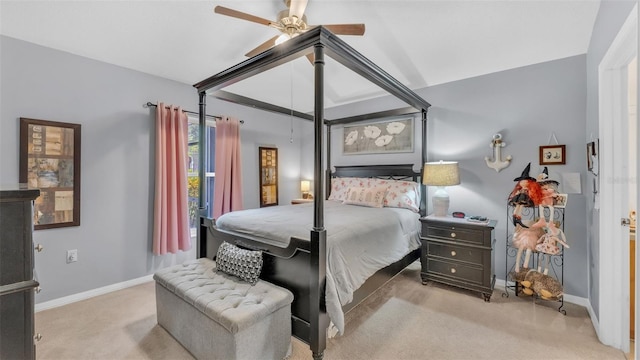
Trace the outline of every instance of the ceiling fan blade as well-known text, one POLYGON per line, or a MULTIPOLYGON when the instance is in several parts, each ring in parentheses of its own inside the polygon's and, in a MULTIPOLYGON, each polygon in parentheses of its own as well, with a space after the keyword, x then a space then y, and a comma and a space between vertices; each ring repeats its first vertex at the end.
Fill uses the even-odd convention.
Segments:
POLYGON ((323 26, 335 34, 340 35, 363 35, 365 31, 365 24, 334 24, 330 25, 321 25, 323 26))
POLYGON ((276 39, 281 35, 277 35, 261 44, 257 47, 245 54, 245 56, 250 57, 252 57, 260 53, 269 49, 275 45, 276 39))
POLYGON ((306 8, 308 1, 309 0, 288 0, 290 1, 289 8, 289 16, 295 16, 299 19, 302 19, 302 17, 306 8))
POLYGON ((249 14, 228 8, 221 6, 217 6, 214 8, 214 12, 220 14, 245 20, 253 22, 264 25, 271 26, 277 24, 266 19, 249 14))
POLYGON ((311 65, 315 65, 314 64, 315 57, 313 52, 311 53, 309 53, 305 55, 308 60, 311 64, 311 65))

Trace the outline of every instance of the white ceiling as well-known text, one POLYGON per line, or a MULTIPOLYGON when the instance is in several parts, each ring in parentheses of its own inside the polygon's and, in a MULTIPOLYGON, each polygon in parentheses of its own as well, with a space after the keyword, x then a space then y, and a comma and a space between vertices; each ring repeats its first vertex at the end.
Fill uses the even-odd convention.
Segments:
MULTIPOLYGON (((348 44, 412 89, 420 88, 560 58, 586 53, 600 1, 594 0, 474 0, 470 1, 400 0, 310 0, 305 13, 310 24, 364 23, 367 27, 364 36, 341 36, 348 44)), ((245 53, 277 34, 277 30, 258 24, 213 13, 213 7, 220 5, 275 21, 277 12, 286 8, 282 0, 220 1, 118 1, 0 0, 0 31, 4 35, 181 82, 191 85, 242 61, 245 53)), ((243 84, 237 84, 228 90, 286 107, 293 105, 298 110, 309 111, 312 105, 311 68, 304 57, 243 84)), ((328 63, 327 106, 333 106, 385 94, 367 85, 336 63, 328 63)))

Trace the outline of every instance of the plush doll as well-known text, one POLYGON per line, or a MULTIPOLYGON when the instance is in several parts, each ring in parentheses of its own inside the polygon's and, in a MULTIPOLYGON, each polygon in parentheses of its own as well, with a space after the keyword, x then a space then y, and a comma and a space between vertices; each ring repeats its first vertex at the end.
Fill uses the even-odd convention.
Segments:
MULTIPOLYGON (((531 256, 533 251, 536 251, 536 247, 541 236, 544 236, 544 229, 533 225, 528 226, 523 223, 516 225, 512 241, 512 245, 518 249, 516 257, 516 262, 514 270, 516 274, 520 272, 522 255, 524 252, 525 254, 524 262, 522 262, 522 267, 526 273, 528 270, 531 256)), ((526 223, 532 222, 531 220, 526 223)))
POLYGON ((543 196, 541 187, 537 180, 529 175, 530 169, 530 162, 523 171, 520 177, 515 178, 516 184, 509 196, 508 201, 510 205, 514 206, 513 217, 513 221, 514 225, 520 224, 521 226, 526 227, 521 220, 522 207, 531 207, 539 205, 542 201, 543 196))
POLYGON ((508 199, 510 205, 514 206, 513 215, 513 222, 516 227, 514 233, 512 242, 513 246, 518 249, 516 257, 515 273, 519 273, 522 254, 524 251, 525 257, 523 267, 528 268, 532 252, 535 251, 535 247, 542 233, 539 229, 544 225, 535 226, 531 231, 527 230, 533 225, 526 225, 522 220, 522 208, 536 206, 540 204, 543 197, 542 190, 536 179, 529 175, 530 169, 530 162, 523 171, 520 177, 513 179, 517 182, 508 199))
POLYGON ((559 253, 560 249, 558 243, 562 244, 565 248, 569 248, 563 231, 557 227, 554 221, 554 206, 555 200, 558 195, 558 191, 559 181, 550 179, 548 173, 548 168, 544 167, 543 172, 536 178, 541 187, 543 196, 539 204, 539 212, 540 218, 534 226, 543 226, 546 232, 540 237, 536 246, 535 250, 543 254, 538 267, 538 272, 542 271, 542 264, 544 261, 544 257, 546 257, 546 265, 544 269, 544 274, 547 275, 550 262, 550 255, 555 255, 559 253), (549 207, 549 219, 547 222, 544 211, 544 207, 549 207))
POLYGON ((539 272, 535 270, 529 270, 525 276, 525 279, 521 283, 524 287, 522 291, 524 294, 529 295, 537 294, 541 298, 545 300, 559 300, 563 294, 563 289, 561 284, 554 278, 548 275, 539 272))
POLYGON ((569 248, 563 231, 556 227, 548 226, 544 228, 545 233, 540 237, 535 248, 541 255, 538 267, 538 272, 542 271, 542 265, 546 256, 546 263, 543 274, 547 275, 549 270, 550 261, 551 255, 559 254, 560 250, 558 243, 562 244, 565 248, 569 248))

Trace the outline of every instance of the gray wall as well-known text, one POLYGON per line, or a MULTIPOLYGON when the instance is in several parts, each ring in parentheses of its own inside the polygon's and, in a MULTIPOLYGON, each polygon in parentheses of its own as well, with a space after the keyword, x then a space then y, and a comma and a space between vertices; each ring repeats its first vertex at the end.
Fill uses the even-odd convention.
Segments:
MULTIPOLYGON (((564 287, 566 294, 587 298, 588 273, 585 211, 587 199, 584 180, 586 175, 585 151, 586 67, 586 55, 581 55, 568 58, 524 67, 430 87, 417 92, 433 105, 428 114, 428 161, 458 160, 461 171, 461 185, 447 188, 451 199, 450 211, 462 211, 468 214, 480 214, 498 220, 494 255, 497 278, 505 279, 505 246, 507 219, 506 199, 516 183, 512 180, 520 175, 527 163, 531 161, 531 175, 536 176, 540 171, 538 152, 540 145, 547 145, 553 132, 561 145, 565 143, 567 151, 566 165, 549 166, 550 175, 574 172, 580 173, 583 194, 571 194, 566 208, 565 229, 571 248, 565 252, 564 287), (507 145, 503 150, 503 156, 513 155, 511 166, 498 173, 485 165, 484 156, 493 156, 489 144, 495 132, 501 132, 507 145)), ((332 164, 413 162, 417 170, 420 166, 420 148, 418 139, 415 153, 410 154, 384 155, 341 155, 342 132, 337 130, 332 142, 335 156, 332 164)), ((416 121, 416 133, 420 132, 420 122, 416 121)), ((376 107, 384 102, 376 99, 376 107)), ((332 115, 339 113, 339 109, 333 109, 332 115)), ((358 104, 364 109, 368 104, 358 104)), ((354 110, 344 108, 344 112, 354 110)))
MULTIPOLYGON (((596 19, 587 56, 587 105, 586 122, 585 143, 599 137, 598 74, 598 67, 600 63, 637 1, 603 0, 596 19)), ((599 211, 593 208, 593 203, 588 200, 586 217, 588 232, 587 241, 589 245, 589 299, 596 315, 599 316, 599 264, 600 260, 599 253, 600 240, 599 235, 599 211)), ((588 175, 589 184, 593 180, 593 175, 588 175)), ((593 189, 590 184, 587 189, 593 189)))
MULTIPOLYGON (((197 112, 198 96, 193 86, 160 78, 6 37, 0 36, 1 59, 0 76, 1 83, 0 142, 0 184, 14 184, 18 182, 19 139, 19 118, 24 117, 82 124, 81 171, 81 226, 34 231, 34 242, 44 245, 44 251, 36 254, 36 270, 43 289, 35 298, 38 303, 149 275, 161 268, 195 257, 195 243, 192 250, 174 255, 154 256, 151 252, 151 226, 153 194, 153 138, 155 111, 141 106, 148 101, 172 103, 197 112), (67 249, 78 249, 79 262, 66 264, 67 249)), ((280 150, 280 202, 285 203, 299 196, 300 142, 300 123, 294 123, 294 143, 289 143, 290 123, 288 118, 226 103, 221 103, 210 99, 208 113, 232 115, 245 120, 242 136, 245 207, 258 207, 257 149, 259 145, 276 145, 280 150)))

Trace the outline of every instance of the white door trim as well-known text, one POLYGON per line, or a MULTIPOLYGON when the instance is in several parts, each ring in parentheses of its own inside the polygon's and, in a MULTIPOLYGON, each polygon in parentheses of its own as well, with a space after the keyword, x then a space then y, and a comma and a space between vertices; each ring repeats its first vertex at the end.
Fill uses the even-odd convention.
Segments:
POLYGON ((627 158, 630 154, 624 152, 626 142, 619 141, 626 136, 625 129, 628 123, 627 88, 626 67, 637 54, 638 34, 638 4, 632 11, 605 55, 599 66, 599 122, 600 152, 598 184, 600 205, 599 229, 599 298, 598 335, 601 343, 629 352, 629 242, 620 240, 628 237, 628 228, 620 227, 620 219, 628 216, 622 212, 621 203, 627 204, 627 199, 623 197, 627 187, 629 178, 625 166, 620 168, 620 164, 628 164, 627 158))

